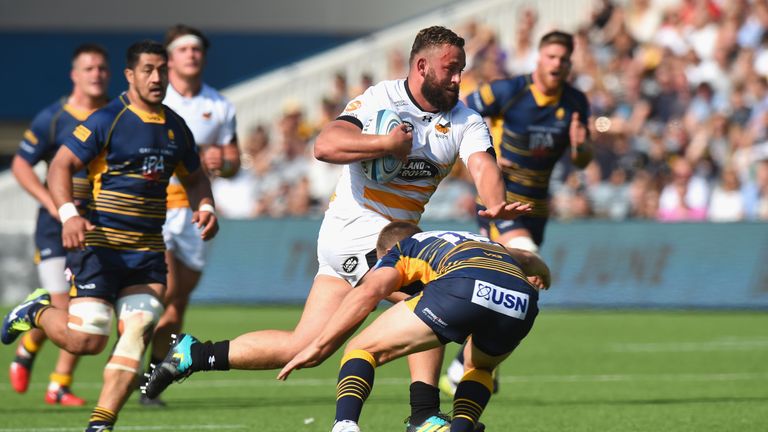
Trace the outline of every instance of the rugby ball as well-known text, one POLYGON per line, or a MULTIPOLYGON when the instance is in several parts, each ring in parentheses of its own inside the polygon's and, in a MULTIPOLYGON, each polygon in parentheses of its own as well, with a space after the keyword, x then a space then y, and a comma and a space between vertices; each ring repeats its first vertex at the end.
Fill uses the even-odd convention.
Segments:
MULTIPOLYGON (((402 161, 394 157, 389 155, 379 158, 361 161, 362 171, 367 178, 380 184, 388 183, 398 175, 403 166, 402 161)), ((365 125, 362 132, 370 135, 385 135, 403 123, 400 117, 393 111, 386 109, 382 109, 375 114, 365 125)))

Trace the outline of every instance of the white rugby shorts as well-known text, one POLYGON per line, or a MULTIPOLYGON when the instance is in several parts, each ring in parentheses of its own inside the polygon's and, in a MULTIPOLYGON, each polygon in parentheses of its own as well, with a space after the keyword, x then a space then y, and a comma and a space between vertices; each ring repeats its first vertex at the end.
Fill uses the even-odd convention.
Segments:
POLYGON ((200 272, 205 265, 207 260, 208 248, 207 242, 203 241, 201 237, 201 230, 197 225, 192 222, 193 211, 189 208, 172 208, 167 210, 166 219, 163 229, 163 235, 166 248, 174 254, 174 256, 191 269, 200 272))
POLYGON ((319 267, 318 274, 342 278, 355 287, 363 276, 376 261, 375 248, 379 233, 383 227, 388 224, 389 220, 373 212, 347 217, 328 212, 324 218, 319 232, 317 251, 319 267))

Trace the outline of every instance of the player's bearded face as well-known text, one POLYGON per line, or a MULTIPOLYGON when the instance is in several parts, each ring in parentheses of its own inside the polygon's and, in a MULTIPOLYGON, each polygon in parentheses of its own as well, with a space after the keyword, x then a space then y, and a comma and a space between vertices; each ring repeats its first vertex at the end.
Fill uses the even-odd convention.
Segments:
POLYGON ((421 87, 422 94, 429 103, 440 111, 450 111, 457 104, 459 97, 459 87, 458 83, 453 83, 449 75, 440 82, 434 69, 430 69, 426 74, 421 87))
POLYGON ((539 58, 536 72, 538 80, 543 84, 546 90, 550 91, 554 91, 558 90, 570 72, 571 61, 570 60, 570 54, 565 46, 558 44, 550 44, 540 48, 539 58))
POLYGON ((132 89, 141 100, 148 105, 153 106, 160 105, 164 99, 168 82, 168 69, 166 60, 162 55, 144 53, 140 55, 139 61, 133 70, 128 70, 126 76, 132 89))

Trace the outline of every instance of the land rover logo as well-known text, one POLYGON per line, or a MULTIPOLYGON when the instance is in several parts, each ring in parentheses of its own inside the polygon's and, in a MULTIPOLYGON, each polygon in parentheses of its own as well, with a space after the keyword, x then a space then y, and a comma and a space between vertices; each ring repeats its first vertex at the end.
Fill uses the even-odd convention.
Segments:
POLYGON ((353 256, 346 259, 342 264, 342 269, 347 273, 352 273, 356 268, 358 264, 358 258, 353 256))
POLYGON ((436 177, 439 173, 438 168, 430 161, 422 159, 409 159, 408 163, 404 166, 398 175, 398 177, 406 181, 419 179, 436 177))

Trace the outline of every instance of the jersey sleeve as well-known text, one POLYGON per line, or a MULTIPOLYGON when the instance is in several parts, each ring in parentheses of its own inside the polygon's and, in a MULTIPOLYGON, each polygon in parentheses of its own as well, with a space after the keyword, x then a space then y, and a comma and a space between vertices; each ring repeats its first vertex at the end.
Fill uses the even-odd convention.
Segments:
POLYGON ((476 113, 470 113, 467 118, 467 122, 460 138, 459 155, 462 161, 466 164, 469 158, 473 153, 480 152, 488 152, 492 147, 492 141, 489 129, 482 117, 476 113))
POLYGON ((108 132, 112 122, 113 117, 97 111, 93 114, 84 122, 77 126, 69 136, 64 140, 63 145, 70 149, 80 161, 87 165, 92 160, 103 150, 106 144, 108 132))
POLYGON ((376 103, 375 92, 376 86, 368 88, 363 94, 356 97, 347 104, 342 112, 336 119, 347 121, 356 125, 361 129, 362 129, 364 125, 381 107, 376 103))
POLYGON ((45 110, 37 115, 33 120, 28 129, 24 132, 23 137, 16 154, 33 166, 45 157, 45 155, 52 151, 55 144, 51 139, 51 131, 53 119, 53 115, 49 110, 45 110))

